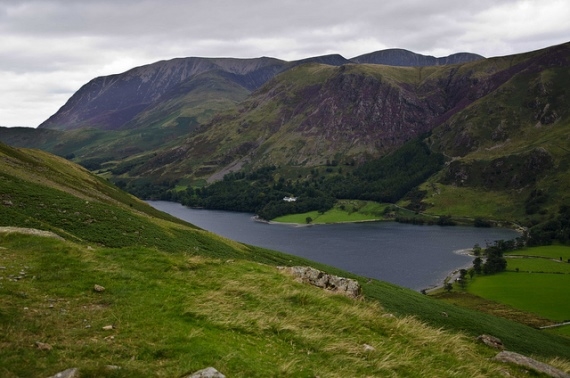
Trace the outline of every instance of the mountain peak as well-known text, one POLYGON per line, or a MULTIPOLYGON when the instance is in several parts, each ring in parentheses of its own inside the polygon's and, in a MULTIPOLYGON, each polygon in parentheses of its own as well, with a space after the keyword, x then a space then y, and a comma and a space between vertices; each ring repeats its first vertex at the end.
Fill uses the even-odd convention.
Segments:
POLYGON ((414 67, 429 66, 434 66, 465 63, 484 59, 484 57, 477 54, 462 52, 439 58, 415 53, 408 50, 397 48, 392 48, 378 51, 358 56, 350 59, 352 62, 362 64, 379 64, 395 66, 410 66, 414 67))

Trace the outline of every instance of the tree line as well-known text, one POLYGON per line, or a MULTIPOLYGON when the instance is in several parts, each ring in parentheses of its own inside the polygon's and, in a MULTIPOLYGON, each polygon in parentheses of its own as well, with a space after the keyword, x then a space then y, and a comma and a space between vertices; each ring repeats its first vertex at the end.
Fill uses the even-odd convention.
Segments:
POLYGON ((343 172, 341 167, 337 168, 338 162, 329 163, 325 171, 326 175, 320 175, 318 168, 314 168, 308 178, 293 180, 287 180, 279 176, 277 167, 273 166, 262 167, 251 172, 239 172, 227 174, 224 179, 202 188, 189 188, 184 191, 165 190, 161 193, 160 199, 179 202, 187 206, 234 211, 252 212, 267 220, 283 215, 315 211, 324 212, 332 208, 337 199, 355 199, 394 203, 430 176, 441 169, 444 163, 444 155, 437 153, 433 153, 425 143, 419 139, 408 143, 393 153, 384 157, 368 161, 350 172, 343 172), (297 196, 296 202, 283 202, 285 196, 297 196))
POLYGON ((509 240, 497 240, 491 245, 487 245, 484 251, 477 243, 473 248, 473 253, 476 257, 473 261, 473 271, 477 274, 492 274, 505 271, 508 263, 504 257, 504 253, 524 248, 526 244, 527 238, 524 236, 509 240), (484 261, 481 256, 484 254, 486 258, 484 261))

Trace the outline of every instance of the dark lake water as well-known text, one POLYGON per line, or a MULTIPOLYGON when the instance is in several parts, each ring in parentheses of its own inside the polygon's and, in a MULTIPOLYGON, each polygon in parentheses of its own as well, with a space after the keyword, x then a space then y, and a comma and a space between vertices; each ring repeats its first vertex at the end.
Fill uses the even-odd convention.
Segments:
POLYGON ((251 214, 186 208, 178 203, 159 201, 148 201, 153 207, 205 229, 234 240, 291 254, 340 268, 362 276, 386 281, 415 290, 419 290, 440 284, 450 271, 470 265, 472 258, 457 253, 458 250, 470 248, 478 242, 481 246, 499 239, 511 239, 518 236, 517 232, 508 229, 464 227, 420 226, 390 222, 373 222, 302 226, 256 222, 251 214))

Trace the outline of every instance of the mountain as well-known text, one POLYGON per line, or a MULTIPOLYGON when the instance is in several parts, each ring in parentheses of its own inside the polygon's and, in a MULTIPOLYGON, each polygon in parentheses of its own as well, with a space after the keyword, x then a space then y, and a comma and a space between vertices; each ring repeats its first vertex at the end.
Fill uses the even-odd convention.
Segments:
POLYGON ((501 338, 509 350, 524 353, 564 368, 563 359, 570 357, 569 340, 511 321, 437 301, 422 294, 374 280, 370 280, 295 257, 227 240, 160 212, 73 163, 42 151, 12 148, 0 143, 0 275, 0 336, 3 376, 49 376, 76 367, 82 376, 117 377, 186 376, 211 365, 228 376, 379 376, 392 375, 415 376, 528 376, 528 370, 491 359, 498 352, 477 342, 476 336, 485 333, 501 338), (354 299, 299 282, 276 266, 309 265, 328 273, 355 279, 362 287, 362 298, 354 299))
MULTIPOLYGON (((181 58, 159 62, 135 68, 122 74, 96 78, 80 88, 58 112, 38 127, 65 130, 87 127, 109 130, 134 127, 145 122, 137 122, 137 116, 144 112, 152 112, 157 104, 175 101, 178 97, 194 92, 199 92, 201 97, 211 97, 239 102, 251 91, 255 90, 279 73, 302 64, 315 63, 337 66, 354 62, 392 65, 392 62, 422 62, 422 65, 437 65, 470 61, 482 57, 472 54, 458 54, 454 56, 437 60, 404 50, 388 50, 371 54, 372 59, 364 56, 348 60, 337 54, 316 57, 290 62, 265 57, 253 59, 211 58, 181 58), (237 86, 245 96, 232 97, 232 86, 237 86)), ((181 109, 175 107, 169 112, 170 117, 181 109)), ((186 106, 197 106, 194 102, 186 106)))
MULTIPOLYGON (((38 127, 67 130, 85 127, 94 127, 99 129, 112 130, 129 127, 129 123, 146 109, 155 105, 160 98, 170 101, 179 94, 185 95, 201 87, 200 76, 206 73, 213 73, 215 77, 205 78, 211 84, 205 87, 208 94, 216 99, 216 93, 220 91, 219 87, 236 85, 247 92, 258 87, 266 80, 284 69, 285 62, 269 58, 250 59, 212 58, 180 58, 138 67, 121 74, 96 78, 92 80, 75 93, 61 109, 38 127)), ((233 92, 225 87, 220 92, 233 92)), ((222 93, 221 98, 228 97, 226 93, 222 93)))
POLYGON ((197 196, 197 190, 220 180, 232 172, 245 176, 270 167, 275 170, 264 184, 249 182, 248 187, 267 187, 257 195, 277 202, 286 186, 291 191, 305 185, 309 194, 328 197, 324 204, 347 195, 396 201, 402 206, 434 216, 480 217, 497 221, 513 221, 528 227, 543 222, 556 215, 560 206, 570 204, 567 167, 568 131, 570 43, 506 57, 484 58, 470 54, 456 54, 440 60, 396 49, 347 60, 337 54, 290 62, 270 58, 246 59, 183 58, 139 67, 122 74, 95 79, 79 90, 61 110, 38 128, 38 138, 25 137, 20 130, 0 130, 0 137, 22 146, 40 148, 70 158, 144 198, 197 196), (377 169, 381 159, 394 153, 411 179, 404 185, 396 185, 399 195, 377 188, 367 193, 358 193, 349 186, 353 172, 366 181, 378 176, 364 171, 377 169), (436 171, 420 164, 426 148, 433 154, 445 156, 446 162, 436 171), (411 144, 419 149, 408 153, 420 160, 408 165, 404 156, 411 144), (403 63, 416 66, 394 66, 403 63))
MULTIPOLYGON (((354 160, 360 161, 385 155, 412 139, 431 132, 437 134, 437 144, 430 142, 436 150, 451 156, 464 156, 483 146, 475 146, 476 141, 488 148, 498 141, 514 140, 522 136, 513 132, 509 133, 505 123, 512 121, 504 110, 513 111, 515 106, 529 109, 519 121, 532 129, 547 104, 547 114, 556 114, 551 123, 564 123, 567 118, 566 104, 560 93, 542 94, 559 98, 555 102, 545 98, 539 100, 539 105, 530 104, 531 98, 508 97, 508 93, 524 93, 535 90, 525 83, 525 79, 541 80, 540 75, 551 70, 558 71, 564 84, 568 59, 568 44, 519 56, 488 59, 459 65, 424 67, 391 67, 379 65, 350 65, 336 66, 316 64, 300 65, 277 76, 251 95, 234 110, 222 114, 187 137, 185 141, 161 152, 146 161, 139 171, 165 172, 169 170, 183 171, 196 177, 245 164, 255 167, 268 164, 296 166, 319 166, 333 160, 345 163, 354 160), (486 120, 487 128, 504 123, 501 130, 482 132, 470 139, 457 123, 473 110, 491 102, 499 94, 503 94, 499 107, 506 101, 511 101, 502 109, 494 110, 493 122, 486 120), (514 82, 520 83, 520 88, 511 88, 514 82)), ((556 84, 556 91, 563 91, 563 84, 556 84)))
POLYGON ((401 49, 388 49, 358 56, 351 59, 352 62, 363 64, 380 64, 394 66, 414 67, 435 66, 466 63, 484 59, 484 57, 476 54, 468 53, 458 53, 445 57, 436 58, 436 57, 417 54, 407 50, 401 49))

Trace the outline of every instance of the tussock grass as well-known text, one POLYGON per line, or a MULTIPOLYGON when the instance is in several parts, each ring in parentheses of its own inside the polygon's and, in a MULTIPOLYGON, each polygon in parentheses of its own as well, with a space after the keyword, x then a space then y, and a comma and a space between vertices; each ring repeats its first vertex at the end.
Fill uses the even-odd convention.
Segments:
MULTIPOLYGON (((464 357, 467 361, 475 356, 475 349, 460 335, 452 335, 445 331, 431 328, 411 317, 398 318, 387 316, 378 304, 352 300, 297 283, 291 284, 289 277, 276 277, 273 268, 262 267, 251 273, 242 273, 239 280, 226 281, 214 291, 208 291, 199 296, 192 297, 191 302, 186 305, 187 311, 198 317, 207 318, 223 329, 250 334, 260 334, 267 338, 276 338, 314 359, 321 359, 324 365, 319 368, 318 373, 327 376, 345 376, 361 370, 365 371, 371 363, 374 367, 375 374, 395 376, 415 371, 418 360, 424 360, 427 365, 440 366, 445 361, 433 360, 428 356, 443 353, 450 353, 447 372, 457 370, 458 375, 462 368, 458 364, 464 357), (367 350, 364 345, 370 345, 373 349, 367 350)), ((297 360, 287 365, 287 370, 307 363, 297 360)), ((476 376, 483 373, 475 371, 486 364, 482 360, 477 369, 469 370, 476 376)))
POLYGON ((84 376, 174 376, 211 365, 231 376, 402 376, 430 375, 455 376, 463 373, 472 376, 497 376, 500 366, 487 360, 487 354, 465 336, 433 328, 414 318, 388 316, 377 301, 354 300, 297 282, 274 267, 242 260, 224 260, 193 255, 175 254, 140 248, 118 250, 106 248, 90 249, 66 242, 13 234, 0 236, 0 264, 6 264, 7 276, 24 266, 28 266, 26 277, 18 281, 1 281, 1 344, 8 347, 0 350, 5 375, 45 376, 72 366, 81 367, 84 376), (36 341, 50 343, 52 350, 40 350, 34 346, 36 341), (93 291, 94 282, 107 288, 102 294, 93 291), (119 365, 122 370, 111 372, 104 370, 106 365, 119 365), (102 330, 105 325, 114 325, 112 330, 102 330))

